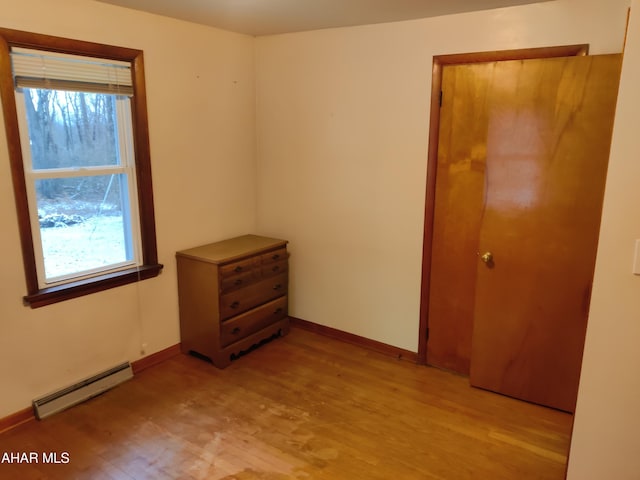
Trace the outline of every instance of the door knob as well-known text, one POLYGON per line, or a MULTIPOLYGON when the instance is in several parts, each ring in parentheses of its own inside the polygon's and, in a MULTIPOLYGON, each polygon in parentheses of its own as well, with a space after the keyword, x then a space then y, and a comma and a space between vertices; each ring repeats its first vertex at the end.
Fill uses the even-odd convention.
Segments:
POLYGON ((480 258, 484 263, 489 264, 493 262, 493 254, 490 252, 486 252, 480 256, 480 258))

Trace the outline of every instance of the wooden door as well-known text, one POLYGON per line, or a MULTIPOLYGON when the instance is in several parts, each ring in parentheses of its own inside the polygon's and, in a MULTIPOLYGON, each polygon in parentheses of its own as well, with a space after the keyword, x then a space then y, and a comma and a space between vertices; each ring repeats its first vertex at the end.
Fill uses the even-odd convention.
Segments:
POLYGON ((621 57, 614 55, 499 62, 446 66, 443 70, 443 105, 441 109, 430 282, 428 363, 471 375, 473 385, 569 411, 574 409, 591 283, 621 57), (486 252, 493 253, 493 261, 484 264, 479 257, 486 252))
POLYGON ((432 237, 429 303, 429 340, 427 354, 428 364, 468 375, 470 371, 471 347, 476 276, 477 254, 484 199, 487 131, 489 122, 485 99, 488 93, 495 63, 480 63, 471 65, 448 66, 442 70, 442 105, 440 109, 439 133, 434 218, 432 237))
POLYGON ((621 61, 621 55, 610 55, 496 63, 492 73, 493 81, 486 98, 490 110, 486 144, 487 152, 485 180, 486 188, 478 248, 470 379, 472 385, 568 411, 575 408, 599 229, 602 203, 621 61))

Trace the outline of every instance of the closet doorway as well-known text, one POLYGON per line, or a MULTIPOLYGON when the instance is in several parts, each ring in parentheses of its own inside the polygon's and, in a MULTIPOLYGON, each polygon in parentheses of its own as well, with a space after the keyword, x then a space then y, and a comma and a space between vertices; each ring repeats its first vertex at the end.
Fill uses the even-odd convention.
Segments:
POLYGON ((588 56, 586 46, 565 47, 436 57, 434 67, 424 246, 419 358, 426 363, 470 376, 471 385, 570 412, 575 408, 611 136, 622 55, 588 56))

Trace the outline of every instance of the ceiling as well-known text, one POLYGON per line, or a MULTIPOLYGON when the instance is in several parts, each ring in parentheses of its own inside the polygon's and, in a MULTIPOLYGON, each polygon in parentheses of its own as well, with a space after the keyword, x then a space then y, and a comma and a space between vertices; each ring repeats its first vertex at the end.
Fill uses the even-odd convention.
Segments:
POLYGON ((347 26, 363 25, 415 19, 534 3, 550 0, 97 0, 102 2, 207 25, 231 31, 257 36, 347 26))

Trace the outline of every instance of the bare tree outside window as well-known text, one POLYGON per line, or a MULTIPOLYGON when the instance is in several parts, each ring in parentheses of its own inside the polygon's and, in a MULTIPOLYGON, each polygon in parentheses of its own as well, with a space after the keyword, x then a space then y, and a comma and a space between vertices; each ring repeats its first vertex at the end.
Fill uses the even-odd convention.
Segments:
POLYGON ((24 96, 30 143, 32 168, 37 171, 57 170, 55 178, 43 178, 34 182, 46 279, 58 278, 114 264, 122 264, 133 260, 132 240, 126 225, 127 195, 127 179, 121 174, 75 176, 76 169, 120 165, 115 95, 42 89, 25 89, 24 96), (69 169, 73 176, 61 177, 60 169, 69 169))

